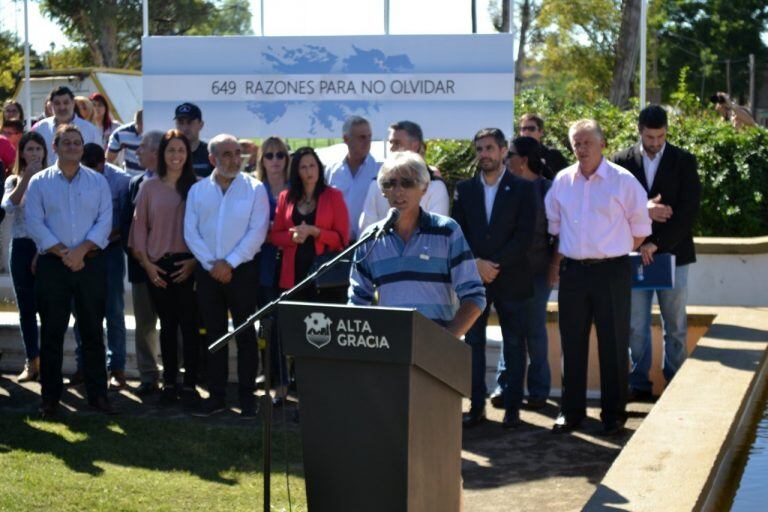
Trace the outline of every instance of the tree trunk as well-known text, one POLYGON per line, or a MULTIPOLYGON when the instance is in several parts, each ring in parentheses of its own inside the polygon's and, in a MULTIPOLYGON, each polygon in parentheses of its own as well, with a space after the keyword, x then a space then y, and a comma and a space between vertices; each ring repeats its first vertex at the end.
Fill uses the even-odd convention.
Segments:
MULTIPOLYGON (((515 65, 515 92, 519 94, 523 81, 523 73, 525 68, 526 48, 527 39, 531 24, 532 12, 531 0, 523 0, 520 10, 520 27, 518 53, 515 65)), ((505 0, 505 5, 509 5, 505 0)))
POLYGON ((619 107, 624 107, 628 101, 631 84, 637 64, 639 49, 639 29, 641 0, 622 0, 622 19, 618 42, 616 48, 616 56, 611 89, 609 97, 611 103, 619 107))
POLYGON ((119 56, 117 46, 117 28, 114 19, 106 20, 102 25, 102 29, 98 35, 98 46, 103 58, 103 66, 116 68, 119 67, 119 56))

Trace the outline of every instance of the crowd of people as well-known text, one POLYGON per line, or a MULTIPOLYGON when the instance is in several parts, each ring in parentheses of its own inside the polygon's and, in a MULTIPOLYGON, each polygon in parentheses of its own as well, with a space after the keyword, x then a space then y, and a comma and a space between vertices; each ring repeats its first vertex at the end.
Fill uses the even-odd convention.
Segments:
MULTIPOLYGON (((638 251, 647 265, 658 253, 676 255, 674 288, 657 291, 664 332, 664 377, 669 382, 686 357, 686 281, 688 265, 695 261, 691 227, 698 211, 700 189, 695 157, 666 141, 668 115, 656 104, 643 109, 638 119, 639 143, 608 158, 602 128, 592 119, 573 122, 568 135, 577 162, 571 165, 560 152, 543 144, 545 121, 533 112, 520 116, 518 136, 509 141, 499 128, 482 128, 472 137, 477 169, 474 177, 457 183, 452 203, 438 169, 425 163, 425 138, 418 123, 402 120, 388 126, 389 155, 382 164, 371 155, 372 126, 366 118, 350 116, 341 133, 348 152, 342 160, 325 165, 312 147, 291 150, 281 137, 267 137, 260 146, 225 133, 202 141, 203 112, 191 102, 178 105, 168 131, 144 131, 140 110, 132 123, 116 126, 103 95, 78 98, 63 86, 50 93, 51 112, 24 134, 22 106, 8 101, 3 109, 3 131, 14 150, 1 207, 12 215, 11 269, 27 363, 18 381, 41 380, 43 416, 55 414, 63 392, 62 362, 64 337, 71 313, 76 319, 77 369, 69 385, 85 384, 89 404, 103 413, 113 413, 107 389, 126 389, 124 276, 131 282, 139 386, 129 390, 144 399, 157 393, 160 406, 180 404, 194 415, 209 416, 227 408, 226 385, 229 373, 227 350, 211 354, 204 348, 227 332, 230 314, 235 326, 371 229, 379 229, 390 207, 400 214, 392 230, 358 247, 347 283, 318 283, 301 291, 300 301, 412 307, 465 341, 472 349, 472 403, 462 422, 467 429, 483 423, 489 391, 486 387, 486 329, 493 305, 503 337, 495 389, 490 392, 490 405, 504 409, 503 428, 519 427, 521 409, 542 409, 549 401, 551 386, 546 325, 547 301, 558 283, 559 323, 564 365, 561 408, 553 432, 572 432, 586 416, 587 355, 591 325, 596 326, 600 366, 602 421, 607 435, 623 429, 628 400, 654 400, 649 373, 651 357, 650 316, 653 291, 631 289, 630 251, 638 251)), ((238 405, 244 418, 256 417, 255 388, 260 355, 255 329, 237 336, 238 405)), ((270 346, 275 404, 284 401, 291 382, 290 367, 282 353, 279 333, 273 333, 270 346)))

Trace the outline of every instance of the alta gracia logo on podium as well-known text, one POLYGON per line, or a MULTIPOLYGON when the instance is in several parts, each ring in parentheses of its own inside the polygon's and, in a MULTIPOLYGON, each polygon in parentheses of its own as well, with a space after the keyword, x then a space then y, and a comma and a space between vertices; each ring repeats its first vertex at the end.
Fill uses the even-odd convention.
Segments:
POLYGON ((319 349, 328 344, 331 340, 331 329, 332 321, 323 313, 314 312, 309 314, 304 320, 306 327, 306 338, 309 343, 319 349))

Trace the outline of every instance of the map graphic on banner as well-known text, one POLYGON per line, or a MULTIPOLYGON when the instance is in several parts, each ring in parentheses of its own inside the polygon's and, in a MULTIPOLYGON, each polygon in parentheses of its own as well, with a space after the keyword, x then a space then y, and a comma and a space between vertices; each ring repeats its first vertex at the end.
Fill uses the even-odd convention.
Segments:
MULTIPOLYGON (((266 60, 273 63, 274 72, 289 74, 298 74, 310 69, 312 73, 331 74, 340 61, 341 66, 338 72, 345 74, 379 73, 412 71, 414 67, 407 55, 403 54, 393 55, 386 55, 379 49, 367 50, 352 46, 354 53, 342 59, 321 46, 305 45, 295 49, 280 48, 276 49, 270 47, 263 54, 266 60)), ((308 134, 316 134, 318 125, 330 130, 351 115, 370 117, 371 113, 379 110, 380 103, 372 101, 342 101, 338 102, 314 102, 311 108, 307 130, 308 134)), ((284 116, 290 108, 300 106, 303 102, 297 101, 257 102, 248 102, 247 108, 260 120, 270 125, 284 116)))
POLYGON ((242 37, 151 37, 143 39, 144 122, 147 129, 165 130, 173 126, 173 112, 176 105, 189 101, 202 108, 204 125, 203 139, 225 132, 241 137, 264 137, 276 134, 285 137, 340 138, 343 123, 352 114, 370 119, 376 137, 383 136, 389 124, 405 119, 419 122, 428 138, 468 138, 479 128, 496 125, 509 132, 513 125, 512 114, 514 83, 512 48, 513 40, 508 34, 490 35, 426 36, 242 37))

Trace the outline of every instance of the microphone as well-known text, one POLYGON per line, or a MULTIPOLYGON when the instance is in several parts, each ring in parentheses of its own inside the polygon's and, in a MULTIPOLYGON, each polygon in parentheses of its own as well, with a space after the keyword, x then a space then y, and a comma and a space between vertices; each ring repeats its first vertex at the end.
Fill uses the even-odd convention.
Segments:
POLYGON ((393 228, 400 216, 400 211, 396 208, 392 207, 389 211, 385 219, 384 224, 380 228, 376 236, 378 238, 393 228))

